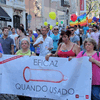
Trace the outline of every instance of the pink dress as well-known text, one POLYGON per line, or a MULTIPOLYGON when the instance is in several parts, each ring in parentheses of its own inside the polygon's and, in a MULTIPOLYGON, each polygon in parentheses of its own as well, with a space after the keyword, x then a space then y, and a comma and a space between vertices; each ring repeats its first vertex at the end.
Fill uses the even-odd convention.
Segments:
MULTIPOLYGON (((92 85, 100 85, 100 67, 93 63, 92 64, 92 85)), ((92 56, 95 60, 100 61, 100 51, 99 53, 99 58, 97 55, 97 53, 96 53, 93 55, 92 56)), ((83 51, 81 51, 77 56, 76 58, 81 58, 79 57, 87 56, 85 52, 82 56, 83 51)))

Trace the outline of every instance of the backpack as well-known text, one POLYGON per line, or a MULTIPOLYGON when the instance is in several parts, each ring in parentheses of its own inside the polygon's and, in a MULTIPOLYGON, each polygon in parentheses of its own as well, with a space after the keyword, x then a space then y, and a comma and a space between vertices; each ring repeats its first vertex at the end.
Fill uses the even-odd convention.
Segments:
MULTIPOLYGON (((96 52, 98 57, 99 57, 99 51, 96 52)), ((82 56, 84 55, 86 51, 83 51, 82 56)))

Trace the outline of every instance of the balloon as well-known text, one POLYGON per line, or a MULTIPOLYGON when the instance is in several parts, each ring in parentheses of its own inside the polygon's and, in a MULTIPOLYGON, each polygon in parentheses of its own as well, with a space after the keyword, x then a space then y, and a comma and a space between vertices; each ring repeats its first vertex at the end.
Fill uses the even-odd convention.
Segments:
POLYGON ((88 19, 88 23, 91 23, 92 21, 92 19, 88 19))
POLYGON ((50 26, 50 30, 52 30, 53 26, 51 24, 50 26))
POLYGON ((96 21, 98 19, 95 17, 93 17, 93 20, 96 21))
POLYGON ((60 23, 56 22, 56 26, 57 25, 60 23))
POLYGON ((44 22, 44 25, 47 26, 49 24, 46 22, 44 22))
POLYGON ((51 12, 50 11, 49 16, 52 20, 55 20, 56 18, 56 13, 55 12, 51 12))
POLYGON ((94 23, 91 23, 91 25, 94 25, 94 23))
POLYGON ((61 24, 63 24, 63 21, 61 21, 61 24))
POLYGON ((98 21, 100 22, 100 18, 98 21))
POLYGON ((77 19, 77 18, 76 14, 72 14, 71 17, 71 19, 74 23, 77 19))

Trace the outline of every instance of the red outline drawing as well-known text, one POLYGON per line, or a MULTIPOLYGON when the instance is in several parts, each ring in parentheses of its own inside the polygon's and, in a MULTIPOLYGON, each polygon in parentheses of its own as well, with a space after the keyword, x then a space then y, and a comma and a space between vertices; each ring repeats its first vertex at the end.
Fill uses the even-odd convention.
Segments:
POLYGON ((4 64, 5 63, 16 59, 19 58, 24 57, 21 55, 17 55, 19 56, 16 56, 6 59, 2 61, 0 61, 0 64, 4 64))
POLYGON ((23 77, 26 83, 27 82, 31 81, 42 82, 46 82, 57 83, 61 83, 63 81, 67 81, 69 79, 67 77, 62 74, 63 73, 57 70, 45 69, 30 69, 28 66, 24 68, 23 73, 23 77), (39 80, 35 79, 31 79, 32 75, 31 74, 31 70, 41 71, 39 70, 44 71, 53 71, 58 72, 62 75, 62 79, 58 81, 48 80, 40 80, 42 79, 39 80), (29 69, 30 73, 30 79, 27 80, 25 77, 25 73, 26 69, 29 69), (66 78, 68 79, 63 79, 66 78))

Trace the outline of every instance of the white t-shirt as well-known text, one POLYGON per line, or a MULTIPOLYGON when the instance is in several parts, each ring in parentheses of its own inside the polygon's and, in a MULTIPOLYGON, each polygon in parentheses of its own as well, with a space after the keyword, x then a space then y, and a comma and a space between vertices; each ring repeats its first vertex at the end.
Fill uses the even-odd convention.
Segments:
POLYGON ((98 44, 100 33, 98 32, 94 33, 96 32, 92 32, 91 35, 92 38, 96 41, 97 45, 98 45, 98 44))
POLYGON ((78 28, 75 32, 76 35, 79 35, 79 30, 78 28))
POLYGON ((87 33, 87 38, 90 38, 91 36, 91 34, 87 33))
POLYGON ((18 37, 18 34, 13 34, 15 35, 12 34, 10 35, 9 36, 13 39, 14 43, 14 47, 16 45, 15 42, 15 37, 18 37))
POLYGON ((47 49, 49 48, 53 48, 53 41, 51 37, 47 36, 45 40, 44 40, 42 36, 38 38, 33 45, 37 44, 41 41, 43 41, 43 43, 41 44, 39 44, 40 49, 40 53, 39 56, 45 56, 49 53, 52 52, 47 49))

